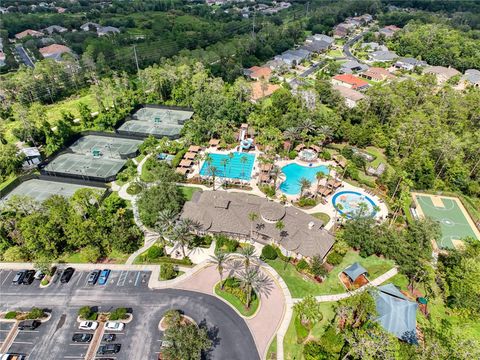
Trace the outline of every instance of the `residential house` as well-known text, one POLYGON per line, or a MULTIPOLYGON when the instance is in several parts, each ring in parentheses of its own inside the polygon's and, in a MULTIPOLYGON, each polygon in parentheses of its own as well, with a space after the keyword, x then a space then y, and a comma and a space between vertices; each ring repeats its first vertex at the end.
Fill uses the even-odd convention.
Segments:
POLYGON ((274 243, 279 246, 283 254, 294 257, 312 259, 315 255, 324 260, 335 242, 334 237, 331 233, 324 229, 324 222, 292 206, 284 206, 277 202, 250 194, 219 191, 198 191, 193 196, 191 200, 185 203, 180 218, 188 218, 198 222, 201 226, 200 234, 222 234, 234 238, 248 241, 252 240, 264 244, 274 243), (248 216, 252 213, 259 214, 258 219, 251 221, 248 216), (276 225, 280 221, 285 225, 280 232, 276 225))
POLYGON ((286 63, 278 59, 272 59, 274 60, 270 60, 264 65, 274 71, 281 73, 282 73, 288 70, 289 67, 288 67, 286 63))
POLYGON ((366 96, 360 92, 344 86, 339 85, 335 85, 334 84, 333 89, 339 91, 340 95, 344 98, 346 106, 350 108, 357 106, 358 102, 366 98, 366 96))
POLYGON ((428 65, 425 61, 418 60, 414 58, 404 57, 397 59, 397 60, 394 65, 396 68, 411 71, 415 69, 417 67, 424 67, 428 65))
POLYGON ((384 27, 379 30, 379 34, 383 35, 388 38, 392 37, 397 31, 401 30, 401 29, 394 25, 390 25, 384 27))
POLYGON ((42 30, 50 35, 51 35, 55 33, 63 33, 68 31, 68 29, 64 27, 56 25, 52 25, 42 30))
POLYGON ((451 78, 453 77, 461 74, 459 71, 451 67, 435 66, 431 66, 426 68, 425 68, 423 72, 425 74, 431 74, 435 75, 439 84, 442 84, 446 82, 451 78))
POLYGON ((375 51, 369 54, 369 61, 374 62, 390 62, 395 60, 399 57, 396 53, 389 51, 375 51))
POLYGON ((368 70, 369 66, 358 62, 358 61, 353 60, 349 60, 344 63, 342 63, 340 68, 339 71, 341 73, 346 73, 348 74, 356 72, 360 72, 368 70))
POLYGON ((390 80, 395 78, 395 76, 393 75, 387 70, 383 68, 377 67, 372 67, 359 75, 362 77, 369 80, 377 81, 381 81, 390 80))
POLYGON ((244 70, 244 75, 248 77, 253 80, 258 80, 263 79, 267 80, 270 78, 272 71, 269 67, 264 66, 266 67, 253 66, 253 67, 244 70))
POLYGON ((480 87, 480 71, 475 69, 467 69, 461 79, 461 80, 464 84, 466 86, 480 87))
POLYGON ((366 171, 368 175, 379 177, 380 176, 384 173, 386 169, 386 165, 384 163, 380 163, 377 167, 377 168, 372 167, 368 167, 366 171))
POLYGON ((117 28, 112 26, 101 26, 97 28, 97 34, 98 36, 113 35, 120 33, 120 29, 117 28))
POLYGON ((24 154, 25 158, 24 156, 23 168, 30 168, 34 167, 39 164, 42 160, 42 158, 38 148, 34 147, 25 147, 27 148, 22 148, 20 149, 20 153, 24 154))
POLYGON ((415 302, 411 301, 391 283, 378 287, 376 291, 372 291, 372 295, 375 300, 378 317, 375 320, 388 332, 392 334, 401 340, 411 344, 418 344, 416 328, 416 312, 419 305, 415 302))
POLYGON ((356 90, 360 90, 368 88, 369 86, 368 82, 353 75, 349 74, 339 74, 341 75, 337 75, 332 78, 332 83, 335 85, 345 86, 345 87, 356 90))
POLYGON ((366 52, 381 51, 388 51, 388 48, 384 45, 380 45, 379 43, 375 42, 368 42, 366 43, 362 43, 361 48, 363 50, 368 51, 366 52))
POLYGON ((329 44, 329 46, 333 44, 335 39, 327 35, 321 34, 315 34, 308 37, 307 36, 306 43, 308 43, 318 41, 323 41, 329 44))
POLYGON ((335 39, 336 38, 343 38, 347 36, 350 32, 352 27, 350 26, 349 25, 349 24, 342 23, 335 26, 333 33, 335 39))
POLYGON ((265 97, 267 97, 271 95, 280 88, 280 85, 275 84, 271 84, 267 82, 263 81, 256 81, 251 83, 251 100, 252 102, 256 102, 261 99, 265 97))
POLYGON ((72 53, 72 50, 68 47, 64 45, 57 44, 53 44, 48 46, 40 48, 39 51, 45 59, 50 58, 50 59, 54 59, 56 61, 62 61, 62 55, 66 53, 72 53))
POLYGON ((318 41, 306 42, 305 45, 301 46, 300 49, 303 50, 309 51, 311 53, 317 53, 319 54, 327 51, 330 46, 330 44, 329 43, 322 40, 318 41))
POLYGON ((100 26, 99 24, 91 22, 88 22, 81 25, 80 28, 83 31, 96 31, 100 26))
POLYGON ((44 34, 41 32, 35 30, 29 29, 28 29, 16 34, 15 33, 15 38, 19 40, 20 40, 28 36, 30 36, 38 38, 43 36, 44 34))
POLYGON ((303 49, 298 49, 296 50, 290 50, 286 51, 280 55, 275 56, 275 59, 278 60, 282 61, 286 64, 290 66, 295 66, 299 64, 310 56, 311 52, 303 49))

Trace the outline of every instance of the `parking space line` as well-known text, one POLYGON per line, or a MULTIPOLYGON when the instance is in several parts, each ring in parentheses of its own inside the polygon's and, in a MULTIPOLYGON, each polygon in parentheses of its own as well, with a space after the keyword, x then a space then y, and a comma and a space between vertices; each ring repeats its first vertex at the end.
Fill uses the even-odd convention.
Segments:
POLYGON ((78 279, 75 284, 76 285, 78 286, 79 285, 81 281, 83 276, 83 272, 80 272, 79 275, 78 279))
POLYGON ((39 331, 37 330, 20 330, 20 333, 39 333, 39 331))
POLYGON ((120 274, 119 279, 117 283, 117 286, 123 286, 125 285, 125 281, 126 281, 128 275, 128 271, 122 271, 120 274), (121 285, 120 284, 121 282, 121 285))
POLYGON ((73 346, 88 346, 91 344, 87 343, 71 343, 68 345, 73 346))
POLYGON ((4 280, 3 280, 1 285, 5 285, 4 284, 12 272, 13 271, 9 271, 4 280))
POLYGON ((140 270, 137 274, 135 281, 134 286, 137 286, 138 284, 138 282, 140 278, 141 273, 140 270))
POLYGON ((13 344, 24 344, 33 345, 33 342, 19 341, 14 341, 13 344))

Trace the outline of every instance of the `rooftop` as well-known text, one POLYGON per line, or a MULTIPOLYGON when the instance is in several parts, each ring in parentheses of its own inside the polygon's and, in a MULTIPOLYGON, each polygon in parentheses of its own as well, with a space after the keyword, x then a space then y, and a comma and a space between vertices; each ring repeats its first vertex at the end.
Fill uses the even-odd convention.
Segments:
POLYGON ((368 82, 350 74, 341 74, 333 77, 333 79, 347 84, 352 85, 352 89, 368 86, 368 82))
POLYGON ((334 85, 333 88, 338 91, 339 91, 341 96, 347 99, 349 99, 353 101, 359 101, 365 98, 366 98, 366 96, 360 92, 357 91, 347 87, 339 85, 334 85))
POLYGON ((324 258, 334 244, 334 236, 324 229, 321 221, 293 207, 285 207, 280 204, 254 195, 241 193, 233 193, 218 191, 195 192, 193 199, 185 204, 181 215, 182 218, 190 218, 201 223, 204 231, 212 233, 222 233, 237 237, 249 238, 251 223, 248 214, 253 213, 260 215, 253 225, 255 236, 266 237, 274 240, 287 250, 308 257, 319 255, 324 258), (276 227, 276 222, 281 220, 285 226, 281 233, 276 227))

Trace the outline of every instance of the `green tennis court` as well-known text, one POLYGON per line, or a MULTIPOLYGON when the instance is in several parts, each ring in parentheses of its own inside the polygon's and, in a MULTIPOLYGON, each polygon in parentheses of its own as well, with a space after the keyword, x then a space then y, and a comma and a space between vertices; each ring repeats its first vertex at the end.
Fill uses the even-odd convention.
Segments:
POLYGON ((133 157, 136 153, 142 141, 122 138, 93 135, 88 135, 82 137, 69 147, 74 153, 90 155, 95 151, 99 154, 96 156, 100 156, 108 158, 118 158, 133 157))
POLYGON ((445 249, 454 248, 461 245, 461 240, 470 237, 480 240, 480 235, 474 223, 458 198, 426 194, 412 193, 413 197, 417 206, 417 212, 420 217, 427 216, 438 222, 441 228, 442 234, 441 240, 437 242, 438 247, 445 249))

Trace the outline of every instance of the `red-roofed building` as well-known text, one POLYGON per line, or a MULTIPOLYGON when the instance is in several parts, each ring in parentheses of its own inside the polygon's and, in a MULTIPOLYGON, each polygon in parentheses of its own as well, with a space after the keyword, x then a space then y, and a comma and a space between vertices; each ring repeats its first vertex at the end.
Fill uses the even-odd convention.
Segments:
POLYGON ((270 78, 272 71, 269 67, 264 67, 254 66, 250 68, 245 70, 245 75, 254 80, 258 80, 263 79, 267 80, 270 78))
POLYGON ((41 32, 35 30, 29 29, 27 29, 15 35, 15 38, 20 40, 21 39, 28 36, 37 37, 42 37, 44 34, 41 32))
POLYGON ((53 44, 48 46, 40 48, 39 51, 42 55, 45 58, 49 58, 53 59, 57 61, 61 61, 62 59, 62 54, 67 53, 71 53, 72 51, 70 48, 64 45, 57 44, 53 44))
POLYGON ((332 78, 332 83, 335 85, 345 86, 345 87, 356 90, 361 90, 366 88, 369 86, 368 82, 364 80, 350 74, 339 74, 341 75, 337 75, 332 78))

